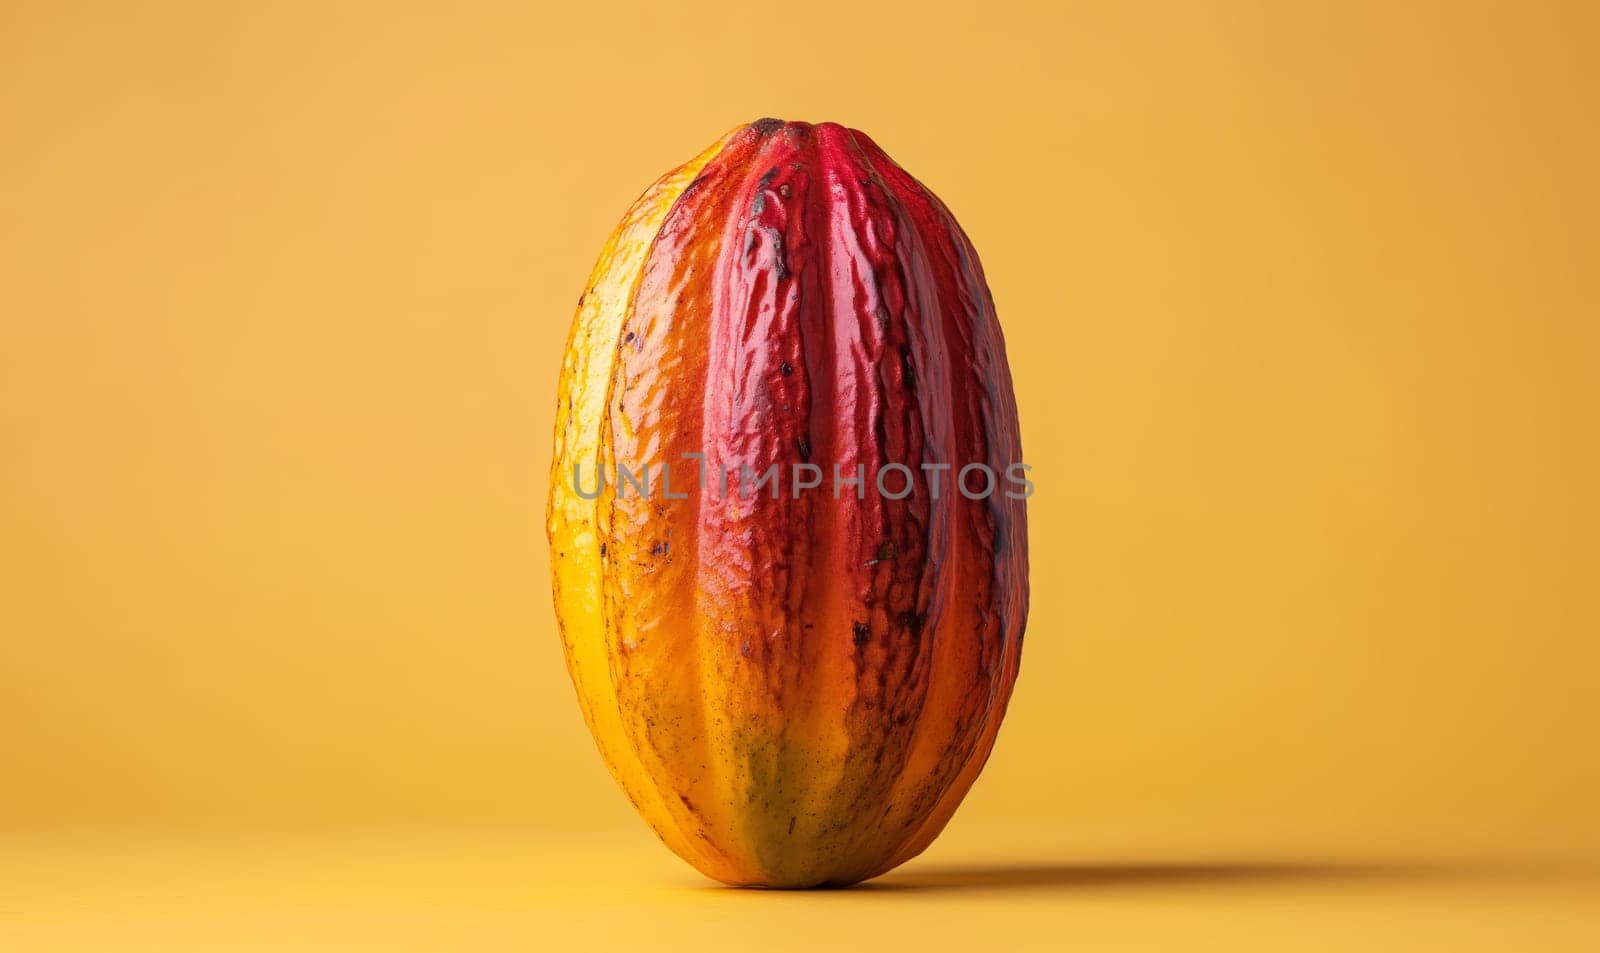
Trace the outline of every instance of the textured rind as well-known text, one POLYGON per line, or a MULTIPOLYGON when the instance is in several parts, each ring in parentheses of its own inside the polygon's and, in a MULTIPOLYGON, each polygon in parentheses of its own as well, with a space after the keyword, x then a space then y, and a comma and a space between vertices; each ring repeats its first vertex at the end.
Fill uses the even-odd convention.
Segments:
POLYGON ((557 610, 570 672, 597 745, 624 791, 668 846, 707 875, 727 883, 772 886, 849 884, 884 872, 923 850, 944 826, 986 761, 1016 678, 1028 598, 1025 511, 1000 483, 986 500, 967 499, 952 486, 961 465, 985 462, 998 477, 1022 460, 1014 399, 999 326, 975 251, 945 207, 858 131, 764 119, 736 129, 646 191, 608 242, 579 306, 561 377, 549 517, 557 610), (656 482, 648 499, 610 479, 596 500, 574 492, 573 464, 580 464, 586 489, 621 464, 636 472, 649 463, 656 482), (877 492, 872 475, 892 461, 916 473, 915 491, 899 501, 877 492), (776 463, 782 480, 778 497, 739 494, 741 467, 759 475, 776 463), (792 465, 811 461, 827 470, 820 490, 791 493, 792 465), (865 493, 831 493, 833 465, 845 476, 864 466, 865 493), (731 470, 725 500, 714 468, 702 490, 690 453, 731 470), (935 499, 920 464, 950 463, 935 499), (686 499, 664 497, 660 463, 672 465, 673 489, 686 499))

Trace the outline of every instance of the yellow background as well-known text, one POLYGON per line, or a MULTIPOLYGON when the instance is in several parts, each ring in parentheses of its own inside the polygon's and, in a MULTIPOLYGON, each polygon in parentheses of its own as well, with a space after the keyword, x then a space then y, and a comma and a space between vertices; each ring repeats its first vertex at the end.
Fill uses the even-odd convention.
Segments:
POLYGON ((198 948, 568 949, 637 942, 757 948, 965 944, 1156 947, 1595 949, 1571 864, 1600 852, 1600 599, 1600 386, 1600 84, 1595 7, 1582 3, 715 3, 669 4, 5 4, 0 23, 0 925, 27 948, 198 948), (642 186, 736 123, 765 115, 844 123, 864 130, 950 204, 982 254, 1007 336, 1037 494, 1031 502, 1033 608, 1018 693, 991 764, 943 841, 877 890, 786 896, 706 889, 636 821, 593 753, 559 657, 542 529, 556 372, 574 302, 605 235, 642 186))

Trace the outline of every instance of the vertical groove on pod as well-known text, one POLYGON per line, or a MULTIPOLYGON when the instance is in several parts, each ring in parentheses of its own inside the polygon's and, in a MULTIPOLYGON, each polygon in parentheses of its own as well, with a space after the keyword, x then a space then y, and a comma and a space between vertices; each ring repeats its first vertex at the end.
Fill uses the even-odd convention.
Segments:
POLYGON ((694 159, 656 181, 631 207, 605 246, 581 297, 566 348, 560 380, 547 526, 550 539, 554 599, 569 672, 584 715, 603 758, 624 793, 673 850, 709 872, 721 869, 705 845, 697 844, 668 816, 654 782, 641 764, 623 728, 611 675, 600 599, 606 548, 599 531, 596 502, 575 492, 574 466, 582 469, 585 486, 592 486, 600 473, 598 421, 603 417, 621 324, 638 284, 640 269, 667 214, 687 191, 702 168, 720 153, 735 132, 728 133, 694 159))
POLYGON ((707 495, 697 492, 682 500, 665 499, 660 464, 682 463, 681 453, 702 451, 704 394, 717 389, 708 378, 708 342, 722 284, 718 266, 728 241, 728 225, 754 155, 763 148, 769 133, 754 125, 739 132, 707 167, 665 221, 646 262, 618 344, 620 357, 612 377, 602 455, 608 467, 654 468, 658 477, 648 496, 616 483, 603 492, 599 506, 610 547, 605 596, 612 670, 624 723, 638 755, 661 788, 665 811, 695 839, 722 852, 735 870, 748 870, 748 858, 730 824, 739 816, 726 805, 726 764, 714 751, 725 709, 707 696, 707 688, 721 683, 717 649, 705 621, 723 607, 718 593, 704 589, 701 569, 707 564, 696 528, 707 495), (696 690, 662 690, 663 686, 694 686, 696 690))
MULTIPOLYGON (((963 736, 976 729, 976 742, 963 750, 952 744, 936 781, 926 789, 937 794, 901 849, 872 875, 894 867, 925 849, 943 827, 986 761, 1005 711, 1017 671, 1026 605, 1026 524, 1022 502, 1006 498, 998 489, 985 501, 966 500, 957 490, 954 502, 968 513, 960 539, 981 548, 972 565, 981 614, 976 621, 982 678, 988 694, 975 723, 963 727, 963 736)), ((891 160, 866 136, 857 136, 858 142, 895 185, 929 242, 930 262, 950 300, 942 310, 966 363, 955 375, 955 404, 972 438, 956 451, 964 461, 985 462, 999 477, 1009 463, 1021 460, 1014 398, 998 322, 975 252, 952 215, 935 196, 891 160)))
POLYGON ((808 137, 791 126, 776 124, 743 178, 719 259, 703 410, 703 447, 727 472, 727 498, 719 491, 701 508, 699 526, 701 589, 717 596, 714 610, 703 614, 704 640, 716 670, 705 691, 722 718, 713 735, 714 753, 726 771, 724 791, 752 865, 769 882, 793 877, 785 867, 804 810, 805 787, 828 762, 811 751, 810 703, 817 698, 806 661, 809 633, 803 592, 812 574, 812 497, 791 498, 789 463, 807 446, 814 385, 803 358, 805 336, 820 299, 807 211, 813 183, 805 160, 808 137))

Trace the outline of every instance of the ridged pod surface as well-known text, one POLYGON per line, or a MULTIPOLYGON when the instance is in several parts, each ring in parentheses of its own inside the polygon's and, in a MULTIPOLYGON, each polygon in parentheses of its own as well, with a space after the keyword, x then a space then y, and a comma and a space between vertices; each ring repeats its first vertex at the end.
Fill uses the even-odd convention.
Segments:
POLYGON ((1015 402, 1000 329, 976 253, 945 206, 861 133, 835 125, 762 120, 737 128, 649 187, 606 243, 577 309, 561 372, 548 517, 555 599, 569 669, 585 718, 615 779, 664 843, 706 875, 729 884, 789 887, 852 883, 881 874, 924 850, 942 829, 988 759, 1017 675, 1028 597, 1025 504, 1004 482, 985 495, 981 472, 969 476, 970 497, 953 486, 962 467, 980 462, 998 477, 1022 460, 1015 402), (647 495, 617 477, 618 464, 654 479, 647 495), (803 489, 799 463, 822 470, 821 486, 803 489), (779 493, 752 483, 776 463, 779 493))

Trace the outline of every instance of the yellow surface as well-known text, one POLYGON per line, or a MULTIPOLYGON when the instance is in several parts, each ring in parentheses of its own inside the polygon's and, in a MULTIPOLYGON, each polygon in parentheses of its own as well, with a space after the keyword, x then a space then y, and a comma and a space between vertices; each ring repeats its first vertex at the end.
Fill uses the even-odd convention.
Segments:
POLYGON ((11 4, 0 7, 0 949, 509 949, 680 940, 702 949, 968 941, 1103 948, 1596 949, 1588 887, 1562 869, 1600 854, 1599 641, 1600 450, 1596 15, 1587 3, 655 5, 11 4), (555 383, 571 310, 602 241, 645 184, 733 124, 767 114, 861 127, 948 202, 981 251, 1010 344, 1031 476, 1034 605, 1019 687, 993 759, 945 838, 901 876, 939 887, 798 896, 708 891, 641 828, 594 753, 560 659, 541 532, 555 383), (1249 865, 1312 865, 1324 874, 1225 873, 1249 865))
POLYGON ((814 951, 824 949, 1350 951, 1594 951, 1600 943, 1596 874, 1568 867, 1440 859, 1394 849, 1384 856, 1322 851, 1157 848, 1149 836, 1042 838, 1034 831, 992 829, 976 840, 956 828, 933 853, 863 887, 840 891, 763 891, 721 887, 705 880, 644 833, 527 836, 509 832, 316 836, 55 837, 24 840, 0 859, 0 947, 20 953, 133 950, 186 951, 488 951, 515 950, 814 951))

